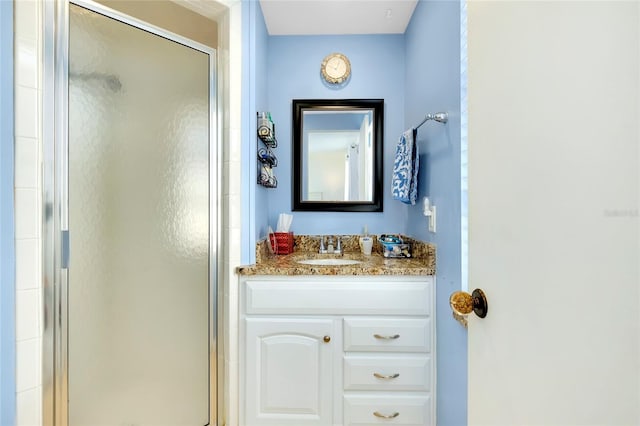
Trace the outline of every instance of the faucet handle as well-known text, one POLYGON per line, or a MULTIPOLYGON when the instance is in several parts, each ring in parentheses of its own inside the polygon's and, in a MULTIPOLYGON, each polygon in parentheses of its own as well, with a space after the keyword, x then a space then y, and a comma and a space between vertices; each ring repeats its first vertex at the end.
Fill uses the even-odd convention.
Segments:
POLYGON ((319 251, 322 252, 326 250, 325 248, 324 241, 324 236, 320 236, 320 244, 319 251))
POLYGON ((341 242, 341 238, 340 236, 336 236, 337 242, 336 249, 334 249, 338 252, 341 252, 342 250, 341 242))

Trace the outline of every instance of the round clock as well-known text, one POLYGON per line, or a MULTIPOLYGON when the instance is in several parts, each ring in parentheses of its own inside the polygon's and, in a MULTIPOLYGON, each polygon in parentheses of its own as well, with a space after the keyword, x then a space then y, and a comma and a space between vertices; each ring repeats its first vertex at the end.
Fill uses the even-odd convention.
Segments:
POLYGON ((340 53, 333 53, 326 56, 323 60, 321 66, 321 74, 326 81, 331 84, 340 84, 344 82, 349 78, 351 71, 351 67, 349 59, 344 55, 340 53))

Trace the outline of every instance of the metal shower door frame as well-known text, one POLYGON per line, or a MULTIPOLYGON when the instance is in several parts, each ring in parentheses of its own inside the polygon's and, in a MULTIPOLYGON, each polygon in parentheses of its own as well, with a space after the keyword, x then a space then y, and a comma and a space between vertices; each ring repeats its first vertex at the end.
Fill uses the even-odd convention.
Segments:
POLYGON ((218 350, 222 349, 218 339, 218 289, 219 275, 218 262, 220 258, 221 213, 221 138, 217 105, 217 95, 216 50, 207 46, 124 14, 89 0, 44 0, 44 55, 42 125, 43 133, 43 158, 42 227, 43 249, 43 331, 42 384, 43 394, 42 421, 45 426, 67 426, 68 421, 68 275, 66 254, 68 249, 68 136, 69 5, 73 4, 209 55, 209 325, 209 425, 218 425, 219 401, 218 384, 222 382, 218 375, 218 350))

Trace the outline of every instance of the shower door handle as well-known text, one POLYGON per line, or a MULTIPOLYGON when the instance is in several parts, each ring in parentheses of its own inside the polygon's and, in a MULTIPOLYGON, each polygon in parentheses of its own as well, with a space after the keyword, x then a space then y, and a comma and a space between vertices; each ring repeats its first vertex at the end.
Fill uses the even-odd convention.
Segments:
POLYGON ((69 265, 69 257, 70 253, 69 246, 69 230, 61 230, 61 269, 68 269, 69 265))

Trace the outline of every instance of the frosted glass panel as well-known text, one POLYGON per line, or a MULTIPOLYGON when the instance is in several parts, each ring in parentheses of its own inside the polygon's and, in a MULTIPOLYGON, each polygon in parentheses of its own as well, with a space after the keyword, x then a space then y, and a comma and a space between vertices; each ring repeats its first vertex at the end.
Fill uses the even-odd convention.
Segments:
POLYGON ((69 296, 69 425, 203 425, 209 422, 209 405, 209 55, 76 6, 70 8, 69 85, 69 219, 70 241, 69 296))

